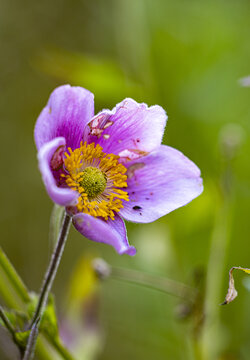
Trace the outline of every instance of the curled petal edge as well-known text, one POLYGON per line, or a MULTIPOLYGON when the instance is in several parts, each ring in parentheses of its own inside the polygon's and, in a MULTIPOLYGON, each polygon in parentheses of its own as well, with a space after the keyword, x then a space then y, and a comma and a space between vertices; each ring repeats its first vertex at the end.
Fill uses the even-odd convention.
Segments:
POLYGON ((75 204, 78 197, 78 194, 70 189, 66 188, 61 188, 57 186, 56 181, 54 177, 51 169, 50 164, 52 157, 57 149, 61 146, 65 146, 65 138, 61 137, 58 137, 44 144, 38 152, 38 156, 39 168, 48 194, 52 200, 54 202, 59 205, 64 206, 71 205, 75 204))
POLYGON ((84 213, 79 213, 74 215, 72 220, 75 227, 82 235, 89 239, 93 241, 107 244, 112 246, 120 255, 125 254, 132 256, 136 254, 136 250, 134 247, 129 245, 127 237, 126 228, 124 222, 119 215, 115 214, 115 219, 106 221, 92 216, 84 213))

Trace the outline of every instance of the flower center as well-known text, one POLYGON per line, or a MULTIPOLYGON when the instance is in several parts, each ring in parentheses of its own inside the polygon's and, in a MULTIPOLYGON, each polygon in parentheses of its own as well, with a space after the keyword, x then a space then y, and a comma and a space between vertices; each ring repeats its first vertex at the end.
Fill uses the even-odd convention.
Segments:
POLYGON ((64 179, 66 185, 79 193, 78 203, 76 204, 77 211, 86 213, 96 217, 102 217, 106 220, 110 219, 114 220, 115 213, 120 211, 123 206, 123 201, 129 201, 128 193, 121 189, 127 187, 127 176, 125 175, 127 170, 123 165, 118 162, 119 157, 113 154, 107 154, 102 151, 102 147, 93 143, 89 144, 85 143, 81 143, 80 147, 73 151, 70 147, 66 153, 65 151, 64 166, 65 173, 61 175, 64 179))
POLYGON ((107 181, 107 176, 98 168, 91 166, 86 168, 85 168, 83 172, 83 177, 81 181, 80 180, 80 185, 84 188, 85 192, 88 196, 89 199, 93 199, 104 191, 106 187, 107 181))

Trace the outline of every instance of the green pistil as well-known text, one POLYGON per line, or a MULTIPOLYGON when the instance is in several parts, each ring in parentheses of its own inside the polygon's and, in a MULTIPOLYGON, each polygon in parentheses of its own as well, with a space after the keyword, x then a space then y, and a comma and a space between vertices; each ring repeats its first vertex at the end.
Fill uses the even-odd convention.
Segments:
POLYGON ((87 167, 83 172, 83 176, 81 181, 80 183, 83 188, 89 199, 93 199, 104 191, 106 187, 107 180, 106 176, 100 169, 93 167, 87 167))

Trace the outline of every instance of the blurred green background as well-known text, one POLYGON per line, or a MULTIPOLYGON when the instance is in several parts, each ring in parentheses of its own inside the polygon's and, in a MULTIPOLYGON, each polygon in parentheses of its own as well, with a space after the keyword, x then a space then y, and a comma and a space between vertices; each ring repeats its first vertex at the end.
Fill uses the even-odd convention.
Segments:
MULTIPOLYGON (((162 105, 166 109, 169 118, 163 142, 179 149, 200 167, 204 181, 204 193, 190 204, 151 224, 141 225, 127 224, 130 243, 137 247, 136 257, 118 256, 111 247, 94 243, 85 239, 72 228, 54 286, 58 315, 63 329, 66 311, 73 318, 66 300, 75 266, 83 255, 103 257, 110 265, 138 270, 172 279, 199 288, 199 294, 193 306, 188 299, 183 299, 123 281, 108 279, 91 292, 85 291, 83 304, 84 312, 82 318, 85 333, 77 332, 90 354, 88 359, 153 360, 184 360, 250 359, 250 277, 238 273, 235 277, 239 296, 232 304, 220 308, 227 290, 229 268, 234 265, 250 267, 249 237, 250 169, 249 163, 250 143, 249 135, 250 127, 250 88, 243 86, 240 80, 250 74, 250 2, 246 0, 74 0, 34 1, 0 0, 0 100, 1 126, 0 137, 1 159, 1 245, 30 289, 38 292, 53 244, 48 241, 49 218, 53 205, 46 193, 38 169, 33 134, 35 121, 53 89, 60 84, 68 83, 85 87, 94 92, 96 113, 103 108, 111 108, 125 97, 133 97, 136 101, 162 105)), ((13 359, 5 348, 5 341, 1 340, 0 358, 13 359)), ((83 272, 79 279, 79 287, 83 286, 86 277, 83 272)))

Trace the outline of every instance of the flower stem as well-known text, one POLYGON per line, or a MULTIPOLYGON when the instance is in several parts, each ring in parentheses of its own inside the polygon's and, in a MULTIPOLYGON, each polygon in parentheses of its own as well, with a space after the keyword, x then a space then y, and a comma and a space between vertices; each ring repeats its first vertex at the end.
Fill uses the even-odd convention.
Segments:
POLYGON ((34 354, 36 340, 38 335, 39 327, 38 328, 40 319, 39 316, 34 323, 31 329, 30 336, 29 336, 26 348, 24 355, 23 360, 28 360, 33 358, 34 354))
POLYGON ((56 246, 52 255, 50 263, 46 274, 44 280, 40 293, 38 303, 30 325, 31 332, 29 340, 28 339, 28 344, 31 344, 28 354, 25 358, 25 360, 31 360, 33 356, 35 346, 39 328, 41 318, 45 307, 47 303, 48 297, 60 262, 65 245, 67 238, 68 233, 71 222, 71 217, 65 213, 61 229, 56 246))

